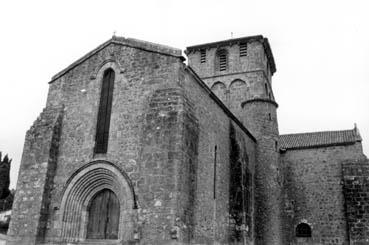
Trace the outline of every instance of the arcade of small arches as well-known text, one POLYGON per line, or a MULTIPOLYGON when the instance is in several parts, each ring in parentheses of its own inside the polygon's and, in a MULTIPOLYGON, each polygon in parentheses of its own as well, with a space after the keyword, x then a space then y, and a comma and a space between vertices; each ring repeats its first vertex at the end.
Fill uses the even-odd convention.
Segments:
POLYGON ((250 99, 249 84, 248 84, 244 81, 239 79, 235 79, 237 80, 233 80, 229 85, 227 89, 226 85, 222 82, 218 81, 214 83, 211 87, 212 92, 217 95, 217 96, 222 102, 230 107, 232 111, 236 111, 240 109, 241 109, 241 103, 246 99, 250 99))

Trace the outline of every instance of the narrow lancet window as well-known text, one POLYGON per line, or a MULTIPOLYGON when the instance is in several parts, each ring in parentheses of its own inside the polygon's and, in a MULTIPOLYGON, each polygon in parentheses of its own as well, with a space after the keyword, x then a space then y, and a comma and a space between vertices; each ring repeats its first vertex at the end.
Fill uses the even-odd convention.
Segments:
POLYGON ((101 91, 99 108, 97 122, 95 144, 94 153, 105 153, 107 152, 109 132, 110 120, 112 104, 113 90, 114 86, 115 72, 111 69, 107 69, 104 73, 101 87, 101 91))
POLYGON ((214 164, 213 171, 214 169, 213 178, 214 178, 213 181, 213 198, 216 199, 216 183, 217 175, 216 177, 217 171, 217 144, 214 148, 214 164))

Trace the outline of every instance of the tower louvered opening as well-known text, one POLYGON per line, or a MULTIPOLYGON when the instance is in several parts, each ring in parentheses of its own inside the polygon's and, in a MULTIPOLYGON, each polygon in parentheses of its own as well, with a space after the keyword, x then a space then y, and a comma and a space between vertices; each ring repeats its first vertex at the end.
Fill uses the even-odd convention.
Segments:
POLYGON ((247 43, 240 43, 239 50, 240 54, 240 58, 241 57, 247 56, 247 43))
POLYGON ((201 49, 200 52, 200 61, 201 63, 205 63, 206 61, 206 50, 205 49, 201 49))
POLYGON ((217 53, 217 57, 218 69, 219 71, 223 71, 227 70, 228 66, 228 62, 227 51, 225 50, 219 50, 217 53))

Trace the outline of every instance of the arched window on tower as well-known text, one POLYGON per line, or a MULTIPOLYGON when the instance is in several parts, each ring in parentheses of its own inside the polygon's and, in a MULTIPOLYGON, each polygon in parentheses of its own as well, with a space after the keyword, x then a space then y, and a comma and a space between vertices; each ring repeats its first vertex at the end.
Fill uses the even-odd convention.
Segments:
POLYGON ((310 226, 308 224, 304 223, 299 223, 301 224, 297 225, 296 230, 296 237, 303 237, 307 238, 312 236, 312 232, 310 226))
POLYGON ((104 72, 103 79, 101 87, 101 91, 99 108, 97 120, 96 135, 95 140, 95 144, 94 153, 105 153, 107 152, 109 132, 112 103, 115 74, 111 67, 104 72))
POLYGON ((226 50, 225 49, 221 49, 217 51, 216 56, 216 69, 219 71, 224 71, 228 69, 228 54, 226 50))

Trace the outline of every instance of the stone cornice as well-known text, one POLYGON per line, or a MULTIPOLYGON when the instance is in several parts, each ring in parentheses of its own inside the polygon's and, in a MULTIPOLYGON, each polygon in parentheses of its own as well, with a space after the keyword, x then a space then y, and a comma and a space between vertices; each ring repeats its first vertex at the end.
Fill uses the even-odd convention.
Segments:
POLYGON ((280 153, 284 153, 291 150, 303 150, 319 148, 333 147, 338 146, 344 146, 353 145, 358 142, 360 142, 361 141, 357 141, 355 142, 345 142, 335 143, 323 144, 307 146, 300 146, 285 148, 280 148, 279 151, 280 153))

